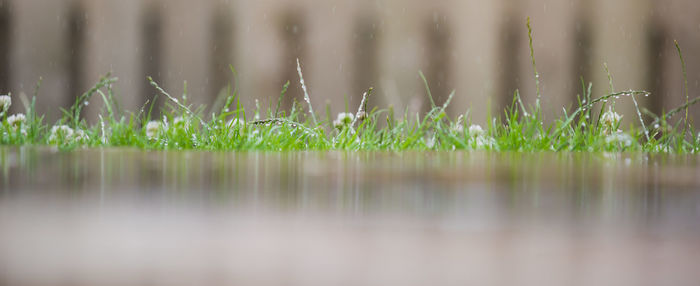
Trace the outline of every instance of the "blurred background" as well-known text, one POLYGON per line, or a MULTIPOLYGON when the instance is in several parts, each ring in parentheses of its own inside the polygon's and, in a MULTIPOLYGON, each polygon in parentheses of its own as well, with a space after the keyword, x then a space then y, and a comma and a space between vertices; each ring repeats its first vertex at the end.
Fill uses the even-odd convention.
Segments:
MULTIPOLYGON (((293 82, 287 97, 301 99, 295 60, 300 58, 313 103, 320 110, 329 103, 333 113, 345 110, 346 97, 351 110, 359 103, 363 91, 372 86, 377 91, 370 102, 371 106, 405 108, 415 111, 426 109, 428 100, 417 72, 424 71, 437 102, 443 102, 452 89, 458 93, 449 110, 454 115, 470 109, 474 122, 485 122, 489 113, 498 114, 511 102, 515 89, 519 88, 526 102, 534 103, 535 85, 529 54, 526 17, 533 18, 534 45, 548 119, 561 115, 563 107, 570 107, 581 92, 581 77, 593 82, 594 97, 609 91, 604 62, 609 66, 616 90, 645 89, 654 95, 640 100, 644 106, 657 113, 677 107, 684 102, 681 66, 672 40, 678 40, 685 52, 691 98, 700 91, 700 2, 692 0, 587 0, 556 1, 552 0, 496 0, 492 1, 462 0, 421 1, 415 0, 277 0, 271 1, 231 0, 0 0, 0 93, 33 94, 38 78, 44 78, 38 96, 39 111, 53 121, 61 114, 57 106, 66 107, 108 71, 121 79, 116 87, 122 105, 129 110, 136 110, 156 94, 145 78, 150 75, 174 95, 182 94, 186 80, 191 103, 210 105, 233 78, 228 65, 233 65, 238 73, 237 84, 244 107, 253 108, 257 98, 264 108, 276 100, 285 81, 293 82)), ((634 124, 631 101, 624 100, 618 106, 626 117, 624 124, 634 124)), ((93 118, 101 108, 98 99, 87 110, 93 118)), ((692 109, 696 122, 700 117, 700 108, 692 109)))

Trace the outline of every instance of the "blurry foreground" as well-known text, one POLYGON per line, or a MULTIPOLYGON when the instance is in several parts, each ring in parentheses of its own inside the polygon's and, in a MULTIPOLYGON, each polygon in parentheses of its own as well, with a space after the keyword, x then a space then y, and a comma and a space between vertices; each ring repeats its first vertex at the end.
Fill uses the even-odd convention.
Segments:
POLYGON ((700 283, 700 198, 699 157, 638 155, 475 153, 344 153, 340 152, 252 153, 150 152, 127 150, 82 150, 61 154, 48 149, 3 147, 0 156, 0 285, 696 285, 700 283))

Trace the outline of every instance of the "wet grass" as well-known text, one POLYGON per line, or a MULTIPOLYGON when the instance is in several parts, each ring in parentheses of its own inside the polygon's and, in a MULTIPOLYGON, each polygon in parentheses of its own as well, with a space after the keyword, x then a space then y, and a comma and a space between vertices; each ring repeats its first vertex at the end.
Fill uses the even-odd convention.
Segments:
MULTIPOLYGON (((149 78, 158 95, 167 98, 167 103, 156 119, 153 101, 147 102, 138 111, 132 112, 121 110, 112 88, 117 79, 107 75, 88 91, 77 98, 73 106, 63 112, 62 118, 56 122, 46 123, 43 117, 35 113, 36 95, 31 99, 21 98, 25 113, 11 115, 8 111, 13 99, 10 95, 0 97, 0 145, 53 145, 65 150, 84 147, 132 147, 148 149, 245 150, 283 151, 288 150, 481 150, 533 152, 546 151, 618 152, 630 151, 643 152, 700 153, 700 137, 688 116, 688 108, 700 101, 700 97, 692 99, 686 94, 686 102, 679 107, 658 116, 638 106, 637 97, 650 95, 644 91, 614 92, 611 75, 609 93, 598 97, 591 95, 592 84, 581 81, 581 94, 574 108, 563 108, 563 113, 558 119, 545 121, 541 109, 540 78, 537 72, 534 49, 530 43, 530 49, 538 96, 534 105, 524 104, 517 90, 514 94, 512 104, 503 113, 492 117, 484 127, 472 123, 468 112, 452 119, 445 111, 456 92, 452 92, 445 103, 435 103, 427 82, 423 78, 432 107, 426 114, 410 114, 404 110, 369 108, 368 101, 372 95, 371 87, 364 95, 356 113, 339 113, 336 118, 316 116, 298 63, 299 82, 304 92, 304 104, 296 103, 288 110, 280 110, 280 103, 290 85, 284 85, 277 105, 264 110, 258 106, 253 110, 245 110, 241 105, 238 90, 230 88, 211 108, 189 105, 186 94, 179 97, 172 96, 149 78), (82 114, 83 108, 93 99, 105 102, 97 124, 89 124, 82 114), (636 108, 636 114, 619 114, 615 109, 615 101, 632 100, 636 108)), ((680 46, 676 44, 684 72, 685 67, 680 46)), ((528 35, 532 44, 532 30, 528 19, 528 35)))

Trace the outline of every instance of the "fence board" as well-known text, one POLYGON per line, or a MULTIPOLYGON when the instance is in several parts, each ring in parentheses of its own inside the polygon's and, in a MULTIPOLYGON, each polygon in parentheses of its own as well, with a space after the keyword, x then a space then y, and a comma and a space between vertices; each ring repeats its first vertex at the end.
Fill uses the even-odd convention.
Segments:
POLYGON ((68 92, 69 76, 68 64, 69 56, 67 36, 68 32, 68 21, 67 17, 70 4, 68 0, 45 1, 41 0, 23 0, 21 1, 13 1, 13 30, 11 47, 12 55, 13 90, 14 94, 24 93, 31 96, 39 79, 43 78, 40 92, 37 98, 37 111, 47 115, 47 119, 54 119, 60 115, 59 106, 66 107, 70 100, 68 92))
MULTIPOLYGON (((0 22, 0 40, 12 43, 0 49, 0 59, 6 58, 5 70, 0 70, 0 89, 31 94, 38 77, 44 77, 39 110, 53 120, 59 115, 56 106, 66 107, 74 96, 110 70, 121 79, 117 87, 125 107, 134 110, 156 93, 145 80, 146 75, 153 76, 174 95, 182 94, 184 80, 188 82, 191 103, 208 105, 232 78, 227 66, 232 63, 239 72, 237 84, 244 107, 251 108, 259 98, 263 107, 276 102, 282 83, 291 80, 288 98, 302 100, 294 60, 301 58, 314 105, 321 114, 325 103, 330 103, 333 113, 345 109, 344 95, 354 107, 367 87, 376 87, 372 103, 384 106, 391 104, 400 109, 408 106, 414 111, 427 108, 425 92, 417 71, 425 72, 437 101, 441 103, 453 88, 458 92, 450 111, 454 114, 471 108, 474 121, 483 122, 488 111, 497 116, 510 101, 515 88, 519 88, 526 103, 534 103, 535 89, 527 42, 526 15, 533 18, 535 46, 545 110, 548 118, 560 114, 562 106, 569 106, 580 92, 579 76, 593 82, 596 96, 608 91, 603 63, 607 62, 613 75, 616 90, 645 88, 656 92, 657 98, 640 100, 654 111, 667 110, 683 102, 680 69, 671 40, 678 39, 684 47, 688 67, 691 96, 700 92, 699 42, 694 36, 700 29, 700 22, 691 11, 700 11, 700 4, 687 0, 676 0, 659 3, 633 0, 609 1, 502 0, 498 1, 448 0, 428 2, 416 0, 352 1, 281 0, 277 1, 213 0, 193 2, 189 0, 96 0, 92 1, 0 0, 0 15, 10 15, 0 22)), ((636 124, 632 104, 625 100, 619 106, 626 115, 624 124, 636 124)), ((93 117, 100 108, 98 104, 89 108, 93 117)))

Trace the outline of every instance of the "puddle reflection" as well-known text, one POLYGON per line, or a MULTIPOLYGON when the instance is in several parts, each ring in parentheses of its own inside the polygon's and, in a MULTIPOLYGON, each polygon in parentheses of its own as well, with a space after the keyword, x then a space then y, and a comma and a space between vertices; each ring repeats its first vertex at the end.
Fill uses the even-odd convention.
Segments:
POLYGON ((672 277, 682 284, 700 281, 698 274, 689 270, 700 261, 700 157, 634 154, 520 153, 439 152, 435 153, 340 152, 244 153, 188 152, 147 152, 127 149, 83 150, 64 153, 40 148, 0 147, 0 232, 10 235, 0 235, 0 284, 5 285, 97 285, 187 285, 202 284, 271 285, 387 285, 508 284, 531 285, 597 284, 652 285, 672 277), (81 258, 72 266, 65 266, 60 257, 75 255, 81 258), (186 262, 174 258, 175 252, 185 252, 186 262), (612 274, 601 264, 621 269, 612 274), (553 276, 542 275, 555 270, 561 273, 553 276), (388 273, 373 269, 392 268, 388 273), (268 271, 283 274, 269 277, 268 271))

